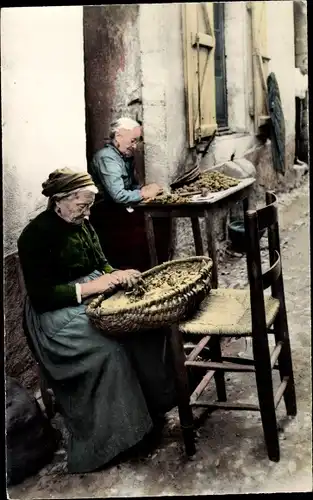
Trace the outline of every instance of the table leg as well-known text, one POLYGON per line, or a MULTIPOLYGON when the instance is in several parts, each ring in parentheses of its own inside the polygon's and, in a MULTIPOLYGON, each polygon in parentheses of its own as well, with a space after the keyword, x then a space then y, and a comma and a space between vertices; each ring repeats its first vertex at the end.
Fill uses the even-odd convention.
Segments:
POLYGON ((214 210, 205 210, 204 215, 205 219, 207 236, 208 254, 213 261, 212 274, 211 284, 212 288, 218 288, 218 272, 216 243, 215 239, 214 222, 214 210))
POLYGON ((170 216, 169 223, 169 237, 168 254, 168 260, 172 260, 174 255, 174 223, 173 218, 174 217, 170 216))
POLYGON ((247 197, 248 198, 244 198, 242 201, 243 207, 243 209, 244 215, 246 211, 249 210, 249 198, 247 197))
POLYGON ((157 266, 158 262, 158 261, 156 249, 155 238, 153 220, 151 214, 147 213, 144 214, 145 220, 145 227, 148 245, 150 258, 150 263, 151 267, 157 266))
POLYGON ((243 205, 243 209, 244 213, 248 210, 255 210, 256 207, 255 207, 253 203, 252 205, 251 196, 248 195, 247 197, 242 200, 243 205))
POLYGON ((200 255, 200 256, 204 255, 203 242, 202 240, 200 226, 198 217, 191 217, 192 228, 195 246, 196 251, 196 255, 200 255))

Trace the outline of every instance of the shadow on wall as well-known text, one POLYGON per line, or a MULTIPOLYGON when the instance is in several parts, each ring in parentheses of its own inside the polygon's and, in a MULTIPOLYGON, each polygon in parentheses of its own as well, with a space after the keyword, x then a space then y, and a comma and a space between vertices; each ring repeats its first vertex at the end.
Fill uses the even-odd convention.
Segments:
POLYGON ((129 36, 129 42, 133 43, 139 9, 139 5, 128 5, 87 6, 83 8, 84 43, 85 81, 87 153, 87 158, 89 162, 93 154, 103 146, 105 140, 108 136, 110 123, 115 119, 117 113, 131 114, 127 105, 128 93, 131 87, 140 88, 140 74, 134 75, 134 60, 136 65, 140 56, 139 49, 137 54, 128 54, 126 44, 129 36))

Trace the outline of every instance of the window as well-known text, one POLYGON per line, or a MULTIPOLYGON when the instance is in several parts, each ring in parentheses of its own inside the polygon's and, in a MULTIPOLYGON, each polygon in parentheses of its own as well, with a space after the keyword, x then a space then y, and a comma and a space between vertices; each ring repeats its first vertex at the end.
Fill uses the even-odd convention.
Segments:
POLYGON ((218 129, 224 129, 228 127, 227 104, 226 70, 225 52, 224 21, 224 3, 214 3, 214 23, 215 45, 215 90, 216 112, 216 120, 218 129))
MULTIPOLYGON (((185 87, 188 143, 191 148, 206 140, 214 134, 216 130, 226 132, 228 128, 228 105, 225 51, 225 9, 228 3, 218 2, 191 2, 182 4, 182 21, 183 35, 185 87)), ((253 93, 254 105, 250 112, 254 119, 256 133, 268 121, 267 98, 267 82, 269 57, 267 39, 267 1, 258 1, 246 2, 249 14, 249 30, 251 26, 251 39, 246 42, 252 45, 253 93)), ((235 19, 229 22, 242 22, 235 19)))

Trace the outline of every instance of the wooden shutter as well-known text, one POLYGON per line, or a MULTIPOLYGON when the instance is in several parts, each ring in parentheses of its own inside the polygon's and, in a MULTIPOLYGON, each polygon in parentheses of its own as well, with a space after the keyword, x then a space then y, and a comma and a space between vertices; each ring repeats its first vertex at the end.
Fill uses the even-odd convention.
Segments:
POLYGON ((182 4, 183 21, 184 60, 185 82, 185 90, 187 109, 187 117, 189 146, 192 147, 203 138, 210 137, 216 129, 215 86, 214 55, 215 40, 214 33, 213 3, 205 2, 207 3, 190 3, 182 4))
POLYGON ((263 125, 268 121, 269 117, 267 101, 267 77, 269 72, 268 67, 270 58, 268 54, 267 31, 267 1, 253 1, 249 3, 252 19, 252 47, 253 81, 254 103, 254 115, 255 131, 259 132, 259 127, 263 125))

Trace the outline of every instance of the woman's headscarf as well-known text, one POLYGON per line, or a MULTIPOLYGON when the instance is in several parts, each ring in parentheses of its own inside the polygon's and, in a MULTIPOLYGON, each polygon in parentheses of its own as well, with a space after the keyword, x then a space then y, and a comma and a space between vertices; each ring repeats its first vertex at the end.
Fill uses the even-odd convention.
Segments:
POLYGON ((49 177, 42 185, 42 194, 47 197, 51 197, 56 194, 61 193, 69 193, 77 189, 95 185, 89 173, 85 172, 73 172, 70 168, 64 167, 66 168, 56 170, 50 173, 49 177))
POLYGON ((98 191, 89 173, 85 172, 76 172, 66 167, 65 168, 56 170, 49 174, 49 178, 42 184, 42 194, 47 197, 49 197, 48 208, 52 206, 53 200, 57 198, 60 199, 80 190, 89 190, 95 193, 98 191))

